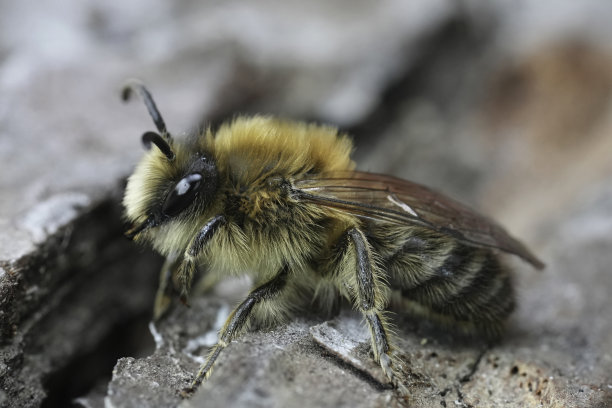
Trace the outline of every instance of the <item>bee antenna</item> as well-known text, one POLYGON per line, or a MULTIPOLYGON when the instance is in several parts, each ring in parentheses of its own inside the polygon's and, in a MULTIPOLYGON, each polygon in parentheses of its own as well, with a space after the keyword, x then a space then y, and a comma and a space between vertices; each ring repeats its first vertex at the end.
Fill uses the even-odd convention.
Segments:
POLYGON ((172 137, 168 132, 164 121, 155 103, 151 94, 142 82, 136 79, 128 80, 128 81, 122 90, 121 95, 123 101, 128 101, 131 97, 132 93, 138 93, 143 100, 152 119, 161 135, 170 143, 172 142, 172 137))
POLYGON ((157 133, 151 131, 147 131, 142 136, 142 142, 145 147, 150 150, 151 144, 155 144, 166 157, 170 161, 174 161, 175 155, 168 142, 157 133))

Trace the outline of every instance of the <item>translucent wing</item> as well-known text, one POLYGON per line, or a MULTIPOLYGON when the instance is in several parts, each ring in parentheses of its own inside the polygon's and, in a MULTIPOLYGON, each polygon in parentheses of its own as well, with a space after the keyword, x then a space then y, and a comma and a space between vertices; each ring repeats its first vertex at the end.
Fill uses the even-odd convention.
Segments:
POLYGON ((512 237, 500 226, 493 221, 458 202, 419 184, 386 175, 354 171, 327 173, 294 181, 295 192, 300 199, 340 210, 360 217, 406 225, 418 225, 447 234, 469 245, 495 248, 519 256, 539 269, 545 266, 520 242, 512 237))

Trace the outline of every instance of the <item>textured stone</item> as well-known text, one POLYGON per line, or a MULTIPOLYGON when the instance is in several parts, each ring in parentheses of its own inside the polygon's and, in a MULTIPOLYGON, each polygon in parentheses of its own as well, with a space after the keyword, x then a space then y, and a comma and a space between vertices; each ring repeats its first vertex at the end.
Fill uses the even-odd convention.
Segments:
POLYGON ((77 396, 82 407, 181 406, 543 406, 607 407, 612 405, 612 346, 610 253, 612 230, 610 107, 612 84, 609 43, 612 11, 609 1, 559 2, 554 8, 532 0, 520 7, 467 1, 460 8, 443 1, 306 3, 267 1, 252 5, 237 2, 164 4, 139 1, 103 4, 50 2, 31 7, 20 1, 0 4, 0 269, 0 407, 64 405, 77 396), (147 329, 160 260, 123 239, 119 205, 123 180, 141 153, 138 135, 153 127, 141 103, 122 106, 117 97, 123 80, 136 75, 148 83, 174 135, 209 121, 214 125, 238 112, 268 113, 340 124, 355 137, 360 169, 390 173, 434 186, 491 214, 531 246, 548 264, 542 274, 513 259, 520 300, 506 336, 495 346, 453 337, 424 322, 398 315, 398 342, 410 395, 405 401, 389 387, 369 354, 367 333, 358 315, 345 311, 328 321, 317 315, 303 315, 285 326, 249 333, 232 343, 220 358, 213 375, 190 400, 181 400, 178 391, 188 383, 228 312, 244 291, 195 297, 191 309, 176 307, 167 319, 147 329))

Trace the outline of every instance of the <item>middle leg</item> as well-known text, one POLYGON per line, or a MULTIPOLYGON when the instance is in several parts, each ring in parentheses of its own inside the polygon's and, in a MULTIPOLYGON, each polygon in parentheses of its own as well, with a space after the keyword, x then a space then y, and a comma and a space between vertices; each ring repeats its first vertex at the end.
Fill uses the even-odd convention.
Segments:
POLYGON ((232 340, 237 337, 241 330, 244 326, 252 312, 255 305, 264 300, 271 300, 277 297, 280 292, 285 288, 289 273, 289 266, 284 266, 276 276, 269 281, 259 286, 250 292, 246 299, 235 309, 232 312, 219 332, 217 344, 213 347, 205 362, 199 370, 188 392, 195 390, 204 379, 208 377, 217 358, 223 349, 227 347, 232 340))

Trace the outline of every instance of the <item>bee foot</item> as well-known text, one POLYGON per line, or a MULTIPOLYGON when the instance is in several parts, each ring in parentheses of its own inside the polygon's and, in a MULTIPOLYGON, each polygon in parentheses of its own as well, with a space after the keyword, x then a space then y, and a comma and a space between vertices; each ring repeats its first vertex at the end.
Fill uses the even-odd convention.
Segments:
POLYGON ((198 374, 191 384, 191 385, 180 390, 180 396, 185 399, 189 398, 194 394, 201 384, 206 377, 206 375, 200 375, 200 373, 198 373, 198 374))
POLYGON ((181 294, 180 296, 180 300, 183 305, 187 307, 191 307, 190 302, 189 304, 188 296, 185 294, 181 294))
POLYGON ((195 392, 197 388, 192 385, 191 385, 180 390, 179 393, 181 398, 186 399, 190 398, 195 392))
POLYGON ((389 355, 385 353, 380 355, 379 361, 384 374, 388 378, 390 382, 399 392, 403 396, 408 396, 408 390, 401 380, 399 373, 397 369, 397 364, 395 364, 389 355))
POLYGON ((384 374, 385 374, 392 382, 395 377, 395 376, 391 367, 392 363, 390 357, 385 353, 380 355, 379 361, 384 374))

